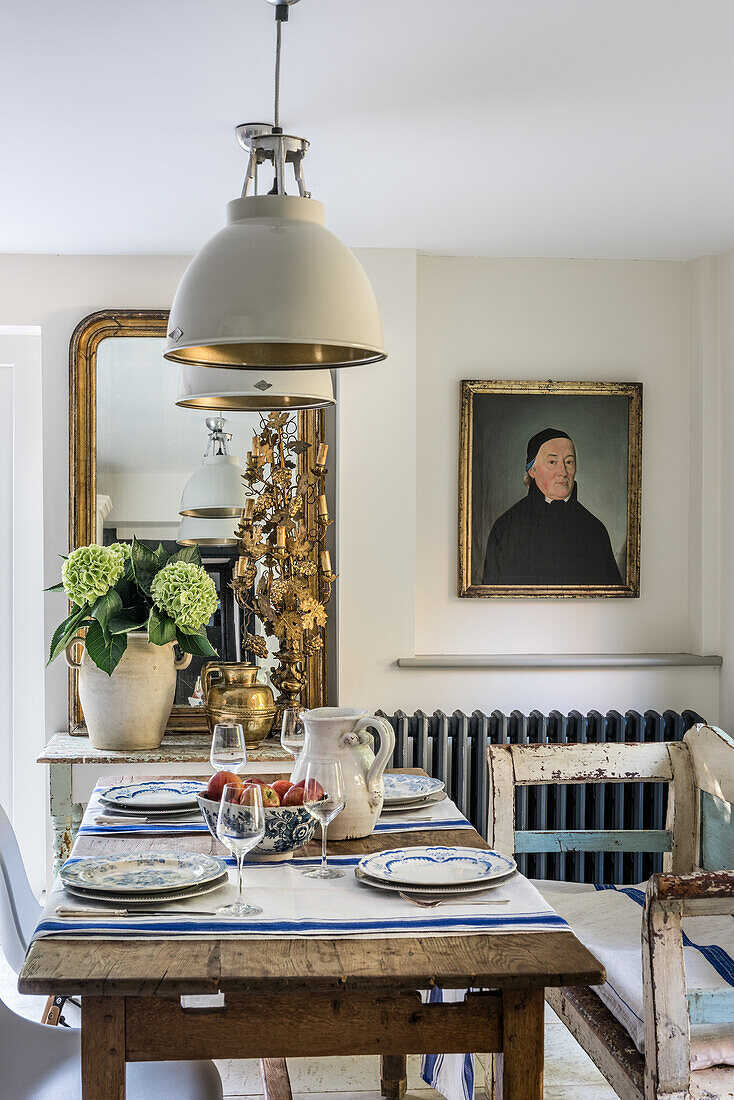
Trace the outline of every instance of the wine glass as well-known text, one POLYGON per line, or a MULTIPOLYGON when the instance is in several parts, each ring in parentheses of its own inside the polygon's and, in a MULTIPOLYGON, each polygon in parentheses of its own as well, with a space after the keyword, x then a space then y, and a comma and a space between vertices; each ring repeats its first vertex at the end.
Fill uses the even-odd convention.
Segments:
POLYGON ((297 757, 303 749, 305 740, 305 731, 300 708, 286 707, 283 713, 281 736, 281 743, 282 747, 297 757))
POLYGON ((327 867, 327 826, 345 807, 346 802, 341 764, 337 761, 312 761, 307 764, 304 788, 303 807, 321 824, 322 842, 322 860, 320 866, 309 871, 301 872, 307 877, 322 879, 340 878, 345 875, 344 870, 327 867))
POLYGON ((210 755, 210 762, 214 771, 231 771, 238 774, 243 767, 247 760, 247 755, 243 728, 241 724, 218 723, 214 724, 210 755))
POLYGON ((254 784, 243 789, 234 785, 226 784, 223 789, 217 821, 217 839, 237 857, 238 877, 237 900, 232 904, 216 909, 217 914, 240 917, 254 916, 262 912, 261 907, 245 904, 242 899, 242 873, 245 854, 257 845, 264 837, 264 813, 260 785, 254 784))

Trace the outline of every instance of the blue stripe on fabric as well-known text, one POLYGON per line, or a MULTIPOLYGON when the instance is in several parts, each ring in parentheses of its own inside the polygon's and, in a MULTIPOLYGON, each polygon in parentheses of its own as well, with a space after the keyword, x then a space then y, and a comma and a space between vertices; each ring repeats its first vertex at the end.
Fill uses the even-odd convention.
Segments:
POLYGON ((465 1100, 472 1100, 474 1092, 474 1060, 472 1054, 464 1054, 463 1081, 465 1100))
POLYGON ((409 831, 415 829, 438 829, 456 827, 472 827, 466 818, 460 816, 459 818, 443 820, 430 820, 414 821, 398 823, 392 823, 388 821, 378 821, 374 829, 375 832, 392 832, 409 831))
POLYGON ((39 922, 37 932, 66 931, 99 932, 129 930, 167 932, 200 932, 235 931, 242 934, 291 933, 350 932, 399 932, 408 929, 414 931, 488 929, 517 925, 525 927, 547 926, 551 928, 567 927, 566 921, 554 914, 518 914, 511 916, 491 915, 456 917, 378 919, 350 921, 326 919, 320 920, 239 921, 228 918, 216 921, 188 920, 168 921, 153 917, 146 922, 125 917, 124 922, 55 920, 49 919, 39 922))
MULTIPOLYGON (((164 836, 172 833, 187 834, 205 834, 210 831, 205 823, 194 823, 148 824, 144 825, 132 823, 128 825, 119 824, 109 825, 81 825, 77 835, 100 836, 119 834, 160 835, 164 836)), ((439 822, 423 821, 406 822, 401 824, 377 822, 373 832, 396 833, 417 830, 423 830, 440 827, 445 829, 471 827, 470 823, 463 818, 458 818, 439 822)))
MULTIPOLYGON (((734 986, 734 960, 720 945, 700 945, 691 940, 686 933, 682 931, 682 939, 684 947, 689 947, 699 951, 712 967, 729 985, 734 986)), ((615 885, 595 885, 596 890, 610 889, 627 895, 640 906, 644 906, 645 895, 643 891, 632 887, 619 887, 615 885)))
MULTIPOLYGON (((423 1055, 421 1062, 420 1076, 424 1082, 440 1092, 440 1074, 443 1067, 444 1054, 423 1055)), ((474 1062, 472 1054, 464 1054, 463 1059, 461 1082, 465 1100, 473 1100, 474 1090, 474 1062)), ((443 991, 437 987, 432 987, 429 992, 428 1003, 443 1003, 443 991)))

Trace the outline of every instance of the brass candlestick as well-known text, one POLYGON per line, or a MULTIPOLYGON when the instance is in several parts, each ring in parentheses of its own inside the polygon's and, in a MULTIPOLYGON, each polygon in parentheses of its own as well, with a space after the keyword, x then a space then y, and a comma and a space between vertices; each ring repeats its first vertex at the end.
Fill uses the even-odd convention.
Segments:
MULTIPOLYGON (((233 589, 239 606, 255 614, 262 623, 266 636, 278 638, 278 666, 271 678, 279 692, 275 722, 277 729, 285 707, 300 708, 306 681, 305 660, 323 646, 322 631, 327 621, 326 605, 336 578, 324 540, 330 523, 325 491, 327 444, 319 443, 315 462, 309 463, 310 444, 298 438, 297 418, 285 413, 273 412, 261 418, 261 430, 248 454, 244 479, 249 491, 237 531, 241 556, 234 571, 233 589)), ((262 660, 268 655, 264 636, 246 634, 243 647, 262 660)))

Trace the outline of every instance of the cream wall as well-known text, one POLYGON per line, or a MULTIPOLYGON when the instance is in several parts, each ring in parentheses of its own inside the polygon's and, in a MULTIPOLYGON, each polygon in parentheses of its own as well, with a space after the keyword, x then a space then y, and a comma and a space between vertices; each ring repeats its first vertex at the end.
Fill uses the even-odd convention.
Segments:
MULTIPOLYGON (((719 400, 709 346, 697 359, 693 347, 697 324, 709 343, 720 334, 706 312, 717 311, 705 274, 714 261, 701 264, 449 259, 396 250, 360 251, 377 290, 391 356, 384 364, 339 373, 338 457, 339 619, 338 687, 341 700, 390 709, 556 708, 693 706, 714 720, 718 713, 718 672, 709 669, 650 672, 415 672, 396 669, 396 657, 429 652, 601 652, 717 649, 718 632, 707 627, 718 604, 718 573, 712 580, 710 542, 701 523, 713 529, 719 501, 702 500, 702 476, 715 460, 715 432, 703 422, 719 400), (644 381, 644 441, 642 597, 639 601, 575 601, 569 604, 460 600, 455 595, 458 379, 480 377, 625 378, 644 381)), ((169 303, 187 260, 182 257, 0 256, 0 324, 40 324, 43 335, 43 409, 46 584, 57 579, 58 555, 67 547, 67 345, 78 320, 94 310, 113 307, 163 308, 169 303)), ((46 732, 64 725, 66 672, 58 662, 47 673, 46 732)), ((61 597, 46 596, 47 636, 63 612, 61 597)), ((734 518, 722 500, 722 521, 734 535, 734 518)), ((731 259, 721 267, 734 287, 731 259)))
MULTIPOLYGON (((690 578, 688 536, 691 476, 700 468, 700 456, 692 451, 689 406, 691 264, 646 262, 459 259, 421 256, 418 260, 415 647, 417 654, 668 652, 696 650, 703 638, 692 629, 689 589, 700 596, 701 561, 690 578), (460 599, 456 594, 456 525, 459 381, 463 378, 641 381, 643 385, 643 504, 640 599, 548 601, 460 599)), ((394 702, 409 708, 522 709, 694 707, 710 718, 716 718, 718 671, 668 669, 656 671, 403 672, 394 702)))

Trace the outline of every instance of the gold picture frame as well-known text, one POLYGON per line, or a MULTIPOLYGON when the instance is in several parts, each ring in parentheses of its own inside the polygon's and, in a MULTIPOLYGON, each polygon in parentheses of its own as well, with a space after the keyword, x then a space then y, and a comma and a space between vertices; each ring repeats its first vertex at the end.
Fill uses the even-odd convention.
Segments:
MULTIPOLYGON (((84 318, 75 329, 70 342, 69 363, 69 549, 94 542, 95 537, 97 406, 97 350, 104 339, 115 338, 165 337, 169 312, 165 310, 125 310, 100 310, 84 318)), ((323 706, 326 701, 327 631, 322 627, 323 647, 306 660, 307 682, 305 705, 309 707, 323 706)), ((323 409, 298 412, 300 438, 311 445, 310 450, 299 456, 299 464, 306 469, 306 455, 315 453, 317 444, 323 440, 324 424, 323 409)), ((202 708, 174 705, 166 732, 203 732, 208 728, 202 708)), ((78 672, 70 668, 68 682, 69 732, 82 731, 84 719, 77 687, 78 672)), ((314 563, 320 571, 319 555, 314 551, 314 563)), ((312 503, 314 515, 309 517, 314 527, 316 503, 312 503)))
MULTIPOLYGON (((462 380, 460 384, 460 421, 458 519, 458 596, 464 598, 538 598, 639 597, 640 583, 641 472, 642 454, 642 383, 590 382, 462 380), (476 496, 475 462, 479 436, 491 442, 483 444, 484 448, 500 447, 499 439, 524 418, 530 424, 532 404, 505 401, 503 405, 485 401, 494 396, 509 398, 622 398, 624 403, 605 404, 603 408, 613 410, 617 434, 617 450, 623 449, 626 427, 626 502, 617 504, 617 528, 621 530, 624 521, 625 539, 616 556, 621 583, 538 583, 536 579, 529 583, 483 583, 487 570, 482 557, 483 574, 480 578, 479 556, 495 521, 510 511, 506 504, 493 516, 490 508, 478 517, 476 496), (494 427, 490 417, 499 415, 501 408, 505 417, 494 427), (477 429, 477 415, 482 415, 481 434, 477 429)), ((545 400, 533 406, 543 412, 536 420, 537 427, 527 429, 513 441, 511 459, 505 446, 502 450, 502 463, 524 461, 527 436, 543 428, 554 402, 545 400)), ((497 499, 510 493, 521 499, 523 494, 520 473, 513 464, 510 481, 500 487, 491 481, 494 470, 487 481, 497 499)), ((557 403, 559 408, 579 410, 575 422, 586 416, 603 416, 599 402, 595 410, 585 403, 573 406, 567 401, 557 403)), ((615 475, 617 484, 622 485, 622 472, 620 468, 615 475)), ((577 486, 572 482, 574 502, 577 486)), ((583 453, 579 465, 583 468, 583 453)))

